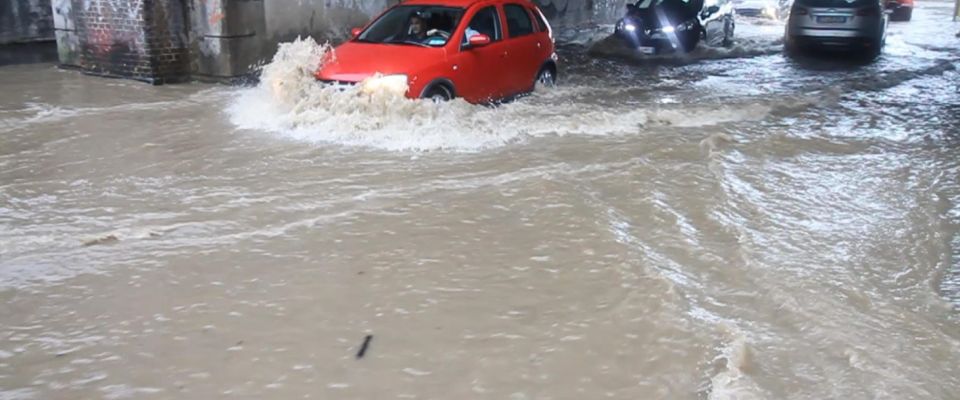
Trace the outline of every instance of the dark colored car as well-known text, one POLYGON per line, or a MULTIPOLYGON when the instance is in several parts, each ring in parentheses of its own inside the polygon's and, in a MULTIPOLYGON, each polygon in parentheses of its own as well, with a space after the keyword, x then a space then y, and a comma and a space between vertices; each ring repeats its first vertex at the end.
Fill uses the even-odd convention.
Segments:
POLYGON ((687 52, 695 48, 699 42, 714 46, 732 46, 735 25, 733 4, 728 0, 641 0, 636 3, 627 5, 627 14, 616 24, 615 33, 631 47, 645 54, 679 51, 687 52))
POLYGON ((890 21, 907 21, 911 20, 914 6, 914 0, 891 0, 886 3, 886 8, 892 12, 890 16, 890 21))
POLYGON ((787 51, 791 53, 806 49, 852 48, 865 50, 874 55, 879 55, 885 42, 888 17, 879 0, 796 0, 787 23, 784 44, 787 51))

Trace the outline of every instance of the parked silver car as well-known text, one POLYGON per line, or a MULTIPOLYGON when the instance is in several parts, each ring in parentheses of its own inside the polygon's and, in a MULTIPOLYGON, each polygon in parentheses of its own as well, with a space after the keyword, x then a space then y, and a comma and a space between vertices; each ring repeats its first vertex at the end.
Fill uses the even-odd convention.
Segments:
POLYGON ((865 50, 872 55, 879 55, 885 42, 888 17, 880 0, 796 0, 791 10, 786 27, 784 45, 789 54, 805 49, 853 48, 865 50))
POLYGON ((783 20, 788 14, 792 1, 790 0, 733 0, 734 7, 736 12, 740 16, 769 18, 777 20, 783 20))

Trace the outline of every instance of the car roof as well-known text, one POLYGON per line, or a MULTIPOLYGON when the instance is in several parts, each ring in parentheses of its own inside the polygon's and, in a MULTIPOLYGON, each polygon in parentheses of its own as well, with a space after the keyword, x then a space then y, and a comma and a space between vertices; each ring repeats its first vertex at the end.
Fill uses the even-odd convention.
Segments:
MULTIPOLYGON (((487 2, 490 0, 409 0, 400 2, 400 5, 427 5, 444 6, 468 8, 476 3, 487 2)), ((496 0, 496 2, 502 2, 506 1, 515 2, 523 4, 532 5, 531 0, 496 0)))

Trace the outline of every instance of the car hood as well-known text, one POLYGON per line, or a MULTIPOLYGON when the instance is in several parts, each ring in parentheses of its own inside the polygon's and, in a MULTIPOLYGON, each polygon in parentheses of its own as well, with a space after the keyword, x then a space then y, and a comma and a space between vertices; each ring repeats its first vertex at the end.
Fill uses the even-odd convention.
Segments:
POLYGON ((445 58, 445 52, 443 48, 396 44, 379 44, 350 41, 335 48, 331 55, 327 57, 316 73, 317 79, 346 82, 358 82, 377 73, 385 75, 396 74, 412 74, 445 58))

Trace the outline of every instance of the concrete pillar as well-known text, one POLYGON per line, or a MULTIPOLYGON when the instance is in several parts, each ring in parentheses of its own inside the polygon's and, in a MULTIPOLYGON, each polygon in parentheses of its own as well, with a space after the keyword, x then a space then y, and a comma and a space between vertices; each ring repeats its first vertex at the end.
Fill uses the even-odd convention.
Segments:
POLYGON ((191 43, 192 68, 195 75, 201 78, 211 78, 220 79, 247 75, 253 71, 253 66, 266 57, 263 50, 265 35, 264 0, 191 0, 191 43))
POLYGON ((67 18, 61 25, 62 35, 68 42, 61 47, 65 50, 60 59, 67 63, 75 62, 84 71, 92 74, 130 78, 158 84, 189 79, 189 50, 186 0, 72 0, 68 2, 58 2, 58 15, 67 18), (71 47, 69 41, 71 34, 76 36, 76 48, 71 47))
POLYGON ((73 13, 72 0, 52 0, 52 10, 54 26, 54 33, 57 44, 58 55, 60 64, 66 66, 79 67, 80 63, 79 59, 80 47, 73 13))

